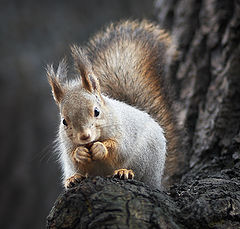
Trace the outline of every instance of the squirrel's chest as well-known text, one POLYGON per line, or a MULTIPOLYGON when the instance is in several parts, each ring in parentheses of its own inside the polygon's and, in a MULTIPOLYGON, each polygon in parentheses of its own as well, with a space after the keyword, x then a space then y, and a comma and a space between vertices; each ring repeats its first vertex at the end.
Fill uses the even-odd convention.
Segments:
POLYGON ((91 162, 89 165, 84 167, 84 171, 83 171, 87 176, 92 177, 99 176, 103 176, 105 177, 113 174, 114 170, 114 169, 111 165, 104 161, 98 160, 91 162))

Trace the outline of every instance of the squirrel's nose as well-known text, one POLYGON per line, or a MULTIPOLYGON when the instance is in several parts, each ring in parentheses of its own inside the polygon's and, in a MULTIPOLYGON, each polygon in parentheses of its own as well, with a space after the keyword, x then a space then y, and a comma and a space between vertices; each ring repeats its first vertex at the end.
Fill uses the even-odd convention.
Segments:
POLYGON ((90 138, 90 134, 88 133, 84 133, 86 134, 82 134, 80 138, 82 140, 88 140, 90 138))

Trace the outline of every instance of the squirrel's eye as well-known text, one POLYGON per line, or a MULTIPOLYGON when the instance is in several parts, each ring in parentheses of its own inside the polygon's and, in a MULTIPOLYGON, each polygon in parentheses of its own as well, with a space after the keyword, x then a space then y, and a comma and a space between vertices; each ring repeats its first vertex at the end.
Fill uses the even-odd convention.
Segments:
POLYGON ((94 109, 94 115, 95 117, 99 116, 100 112, 98 108, 96 106, 94 109))
POLYGON ((65 119, 64 118, 62 122, 63 124, 63 125, 67 126, 68 125, 65 119))

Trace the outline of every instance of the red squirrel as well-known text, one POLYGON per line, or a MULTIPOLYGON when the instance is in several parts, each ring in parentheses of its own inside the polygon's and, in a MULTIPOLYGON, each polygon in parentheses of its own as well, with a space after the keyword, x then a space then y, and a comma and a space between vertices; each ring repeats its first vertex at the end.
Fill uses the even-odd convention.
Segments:
POLYGON ((60 63, 55 73, 53 66, 48 66, 47 72, 48 80, 51 86, 54 99, 59 108, 61 120, 59 128, 58 141, 58 149, 63 172, 63 182, 67 189, 86 177, 99 176, 114 176, 123 179, 137 179, 154 188, 161 188, 163 175, 167 177, 172 175, 176 170, 179 158, 178 145, 179 140, 177 126, 169 101, 165 84, 165 67, 167 59, 175 52, 175 47, 169 35, 157 25, 146 21, 139 22, 135 21, 122 21, 122 22, 110 25, 104 31, 97 34, 84 46, 72 46, 72 53, 76 75, 75 79, 68 79, 67 65, 65 59, 60 63))

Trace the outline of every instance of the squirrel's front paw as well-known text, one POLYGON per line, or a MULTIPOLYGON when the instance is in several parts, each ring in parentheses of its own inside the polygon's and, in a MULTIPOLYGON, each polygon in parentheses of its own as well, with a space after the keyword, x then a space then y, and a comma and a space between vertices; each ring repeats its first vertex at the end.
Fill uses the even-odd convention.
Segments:
POLYGON ((64 185, 66 189, 70 188, 74 186, 78 183, 83 179, 85 178, 85 177, 78 173, 74 174, 74 175, 70 177, 66 180, 64 185))
POLYGON ((82 146, 80 146, 76 148, 73 153, 73 160, 78 163, 84 164, 84 163, 92 161, 91 160, 91 155, 89 151, 86 147, 82 146))
POLYGON ((90 150, 92 153, 92 159, 95 160, 101 160, 105 158, 107 156, 108 152, 108 151, 104 144, 100 142, 95 142, 91 148, 91 150, 90 150))
POLYGON ((115 170, 113 176, 114 178, 118 178, 124 180, 128 179, 132 179, 134 178, 134 174, 132 170, 124 169, 117 169, 119 170, 115 170))

